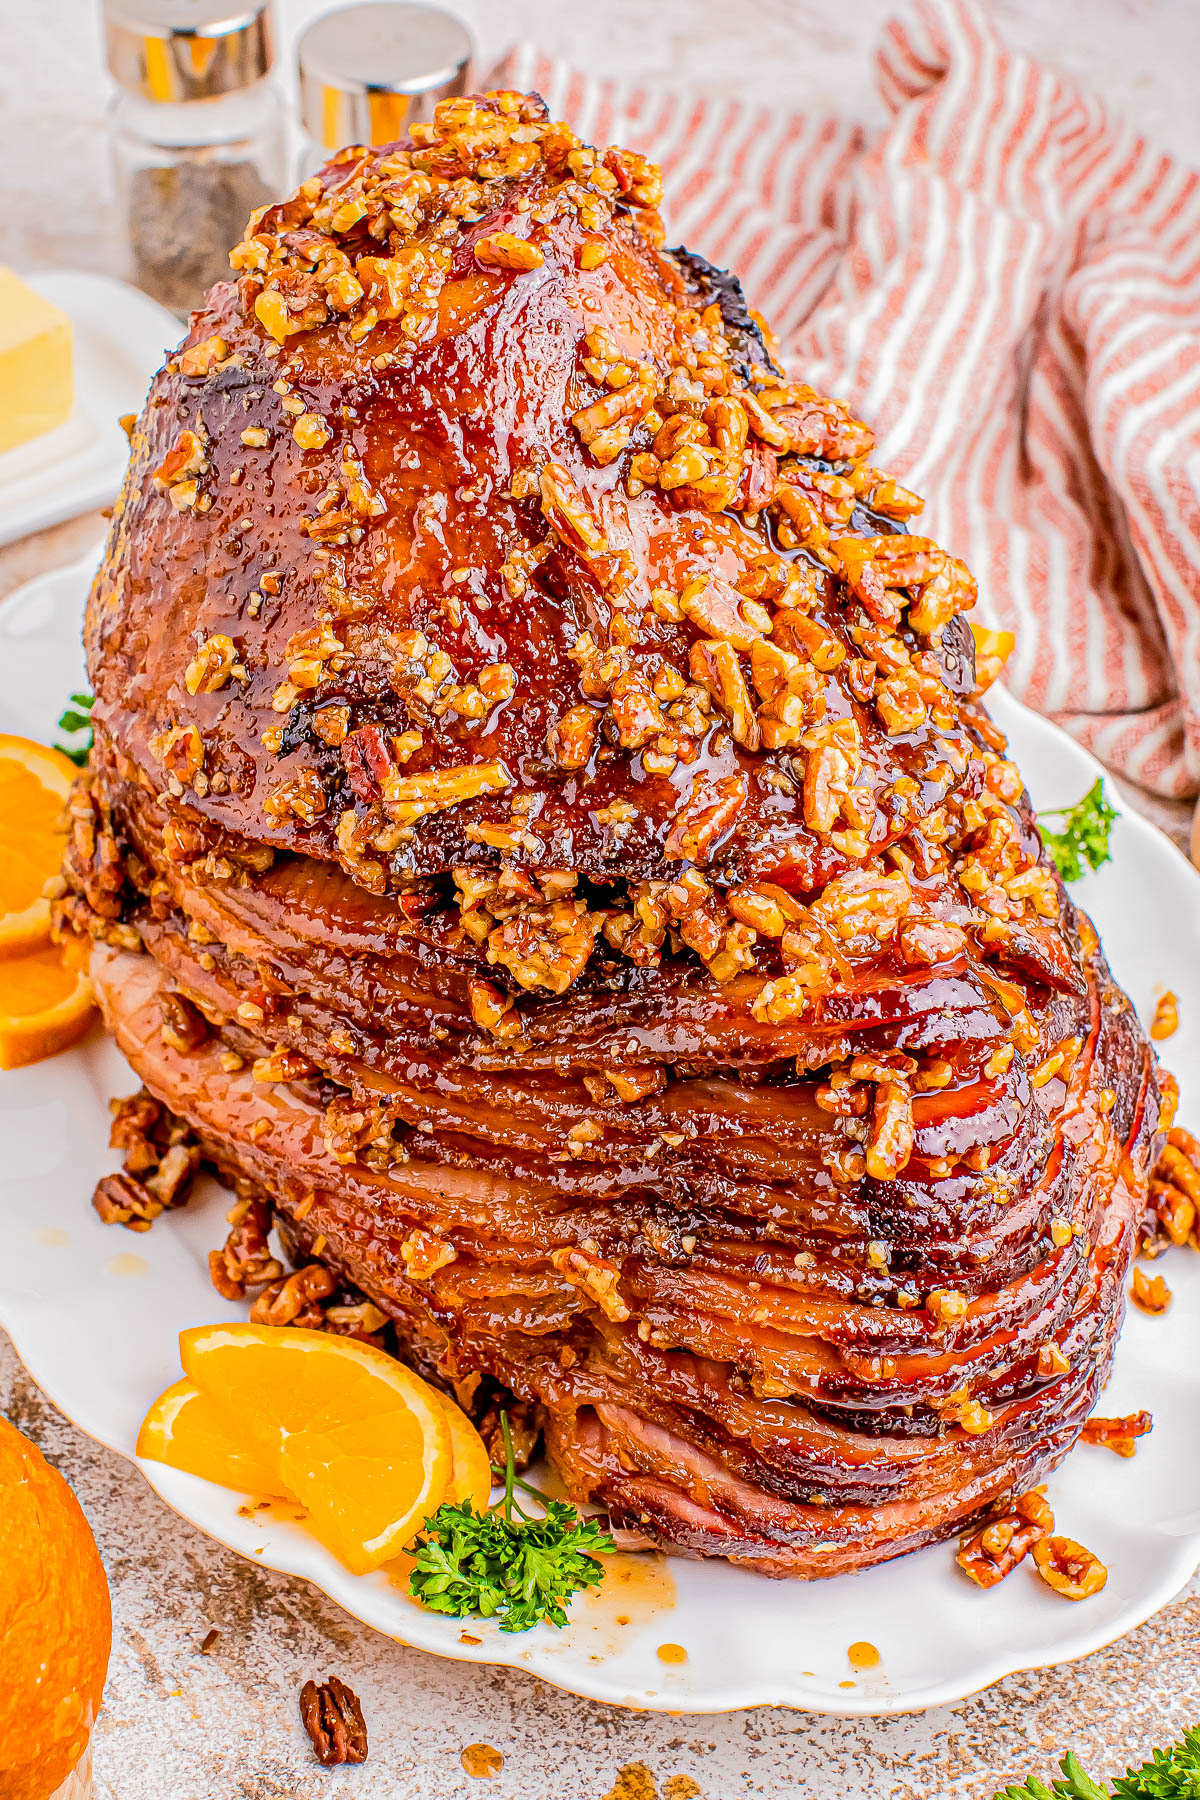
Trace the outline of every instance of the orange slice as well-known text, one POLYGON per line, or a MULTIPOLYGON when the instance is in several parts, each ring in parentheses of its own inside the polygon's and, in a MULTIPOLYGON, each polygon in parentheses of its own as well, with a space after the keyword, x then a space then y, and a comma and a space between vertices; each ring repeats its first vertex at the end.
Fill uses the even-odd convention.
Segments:
POLYGON ((16 956, 50 942, 49 904, 42 892, 46 883, 59 869, 65 840, 59 824, 77 769, 63 753, 21 737, 0 733, 0 957, 16 956))
POLYGON ((186 1377, 173 1384, 154 1402, 142 1424, 136 1446, 138 1455, 254 1496, 290 1499, 276 1469, 251 1443, 234 1436, 214 1401, 186 1377))
MULTIPOLYGON (((185 1376, 160 1395, 145 1417, 136 1443, 137 1454, 236 1490, 258 1496, 290 1499, 276 1467, 246 1442, 236 1439, 214 1400, 185 1376)), ((451 1439, 452 1474, 446 1498, 458 1505, 469 1498, 479 1513, 489 1504, 492 1485, 490 1459, 482 1439, 460 1407, 432 1387, 429 1391, 441 1403, 451 1439)))
POLYGON ((446 1498, 457 1505, 470 1498, 476 1513, 482 1513, 489 1504, 493 1483, 488 1452, 478 1431, 458 1405, 437 1390, 430 1387, 430 1391, 442 1404, 450 1434, 453 1459, 453 1472, 446 1498))
POLYGON ((445 1405, 428 1385, 395 1359, 357 1340, 294 1328, 232 1324, 195 1328, 180 1335, 183 1370, 212 1400, 238 1442, 248 1441, 277 1471, 285 1489, 306 1509, 311 1530, 354 1573, 366 1573, 400 1553, 449 1492, 454 1466, 445 1405))
POLYGON ((0 1069, 13 1069, 55 1054, 77 1040, 88 1027, 95 1003, 91 983, 84 973, 65 967, 58 948, 51 946, 0 962, 0 1069))
POLYGON ((975 647, 976 673, 976 694, 981 693, 991 686, 1001 673, 1015 646, 1015 633, 987 627, 971 621, 970 625, 975 647))

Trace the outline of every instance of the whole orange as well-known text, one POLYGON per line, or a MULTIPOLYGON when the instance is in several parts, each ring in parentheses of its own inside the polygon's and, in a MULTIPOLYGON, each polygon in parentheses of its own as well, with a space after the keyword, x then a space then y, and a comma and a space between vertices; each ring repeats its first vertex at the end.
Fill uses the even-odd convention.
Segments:
POLYGON ((46 1800, 61 1786, 85 1752, 102 1695, 111 1644, 111 1612, 106 1579, 91 1530, 72 1490, 36 1447, 0 1415, 0 1795, 5 1800, 46 1800))

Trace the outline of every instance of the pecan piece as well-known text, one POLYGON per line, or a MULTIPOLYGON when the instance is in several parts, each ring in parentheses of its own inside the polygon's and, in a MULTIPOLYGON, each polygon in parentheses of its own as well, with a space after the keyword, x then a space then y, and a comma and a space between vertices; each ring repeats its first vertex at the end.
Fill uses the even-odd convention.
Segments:
POLYGON ((506 231, 498 231, 477 240, 474 249, 475 259, 481 266, 513 272, 527 272, 543 264, 544 256, 541 250, 527 239, 506 231))
POLYGON ((368 1755, 368 1736, 360 1702, 354 1692, 337 1678, 333 1677, 320 1684, 310 1680, 303 1685, 300 1697, 301 1717, 319 1763, 327 1767, 345 1764, 362 1764, 368 1755))
POLYGON ((1130 1292, 1131 1298, 1141 1311, 1152 1316, 1164 1314, 1169 1307, 1174 1296, 1161 1275, 1148 1276, 1140 1266, 1134 1268, 1130 1292))
POLYGON ((163 1209, 140 1180, 122 1171, 102 1178, 97 1184, 92 1197, 93 1208, 104 1223, 119 1223, 134 1231, 147 1231, 163 1209))
POLYGON ((1166 1142, 1150 1185, 1151 1199, 1160 1225, 1172 1243, 1178 1246, 1185 1244, 1193 1233, 1200 1208, 1200 1143, 1188 1132, 1179 1127, 1168 1130, 1166 1142))
POLYGON ((1043 1489, 1037 1488, 1015 1497, 1008 1508, 985 1522, 980 1529, 963 1540, 955 1558, 967 1576, 980 1587, 990 1588, 1005 1578, 1037 1543, 1053 1531, 1054 1518, 1043 1489))
POLYGON ((675 813, 663 850, 665 859, 707 864, 718 845, 733 827, 747 800, 748 788, 744 775, 739 774, 711 782, 702 777, 695 782, 688 799, 675 813))
POLYGON ((1065 1598, 1075 1601, 1082 1600, 1101 1590, 1107 1582, 1107 1569, 1094 1553, 1074 1540, 1058 1535, 1039 1540, 1032 1549, 1038 1573, 1047 1584, 1065 1598))
POLYGON ((272 1281, 256 1299, 251 1309, 251 1320, 255 1323, 276 1326, 290 1326, 319 1330, 325 1327, 325 1315, 320 1303, 336 1290, 337 1283, 332 1274, 319 1263, 313 1263, 282 1278, 272 1281))
POLYGON ((1152 1415, 1146 1410, 1140 1411, 1121 1417, 1091 1417, 1084 1423, 1081 1433, 1081 1441, 1103 1445, 1123 1457, 1132 1457, 1136 1450, 1136 1440, 1153 1429, 1152 1415))
POLYGON ((382 783, 383 805, 389 817, 401 826, 409 826, 430 814, 457 806, 464 801, 504 790, 511 785, 511 778, 501 762, 493 760, 477 764, 463 764, 411 776, 394 773, 387 775, 382 783))
POLYGON ((877 1087, 869 1142, 866 1155, 867 1172, 877 1181, 889 1181, 895 1178, 907 1163, 912 1151, 914 1136, 913 1106, 911 1092, 903 1082, 884 1082, 877 1087))
POLYGON ((550 727, 547 736, 547 748, 561 768, 572 770, 585 767, 593 752, 600 715, 594 707, 581 703, 569 709, 556 724, 550 727))
POLYGON ((93 1193, 93 1207, 105 1223, 120 1223, 135 1231, 145 1231, 164 1210, 184 1204, 201 1161, 201 1151, 185 1121, 177 1117, 143 1089, 136 1094, 111 1103, 113 1118, 109 1145, 124 1152, 122 1172, 102 1179, 93 1193))
POLYGON ((166 993, 160 1001, 161 1023, 161 1036, 164 1043, 182 1054, 188 1054, 201 1046, 209 1038, 209 1025, 197 1007, 178 993, 166 993))
POLYGON ((225 1299, 243 1300, 249 1287, 260 1287, 278 1280, 283 1274, 283 1266, 271 1253, 269 1242, 271 1211, 266 1203, 256 1199, 242 1199, 228 1214, 230 1229, 223 1248, 209 1252, 209 1272, 213 1285, 225 1299))

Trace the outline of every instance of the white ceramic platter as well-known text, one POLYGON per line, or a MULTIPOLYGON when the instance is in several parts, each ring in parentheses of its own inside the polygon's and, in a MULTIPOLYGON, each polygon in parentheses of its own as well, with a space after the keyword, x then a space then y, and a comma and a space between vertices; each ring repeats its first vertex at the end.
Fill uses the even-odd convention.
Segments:
POLYGON ((180 321, 142 293, 118 280, 91 273, 58 271, 24 275, 26 282, 64 311, 73 322, 75 402, 71 417, 60 427, 0 455, 0 545, 113 500, 118 493, 128 458, 128 441, 118 421, 123 414, 140 412, 151 378, 184 334, 180 321))
MULTIPOLYGON (((1157 1264, 1176 1293, 1166 1317, 1129 1316, 1103 1407, 1108 1414, 1151 1408, 1156 1428, 1131 1461, 1081 1444, 1050 1483, 1060 1530, 1090 1546, 1110 1568, 1106 1588, 1081 1605, 1061 1600, 1024 1567, 989 1593, 974 1589, 955 1568, 951 1546, 939 1546, 869 1572, 812 1583, 775 1582, 719 1564, 625 1557, 595 1599, 577 1599, 569 1628, 506 1636, 490 1625, 427 1614, 382 1575, 351 1577, 292 1520, 245 1510, 243 1497, 149 1462, 144 1475, 174 1510, 240 1553, 313 1581, 354 1615, 403 1642, 459 1659, 524 1667, 550 1682, 601 1701, 692 1714, 777 1703, 822 1713, 881 1714, 952 1702, 1012 1671, 1077 1658, 1126 1632, 1175 1595, 1200 1562, 1200 1442, 1195 1429, 1200 1361, 1200 1257, 1179 1251, 1157 1264), (856 1671, 846 1652, 860 1640, 879 1647, 879 1667, 856 1671), (656 1654, 664 1642, 684 1646, 688 1660, 670 1664, 656 1654)), ((88 1204, 95 1179, 114 1165, 106 1146, 109 1097, 138 1085, 114 1049, 96 1032, 83 1046, 43 1064, 0 1076, 0 1318, 33 1376, 72 1421, 131 1459, 139 1423, 150 1402, 178 1373, 176 1337, 181 1328, 242 1313, 216 1295, 207 1278, 206 1253, 222 1239, 226 1195, 209 1183, 187 1209, 137 1236, 100 1224, 88 1204)), ((1162 985, 1179 993, 1181 1028, 1166 1049, 1183 1086, 1182 1119, 1200 1120, 1200 877, 1166 839, 1136 815, 1123 812, 1113 834, 1114 861, 1078 887, 1102 932, 1115 970, 1147 1019, 1162 985)), ((78 624, 92 558, 16 593, 0 611, 0 727, 45 736, 79 673, 78 624)), ((998 692, 993 705, 1040 806, 1074 802, 1093 781, 1099 766, 1059 731, 998 692)))

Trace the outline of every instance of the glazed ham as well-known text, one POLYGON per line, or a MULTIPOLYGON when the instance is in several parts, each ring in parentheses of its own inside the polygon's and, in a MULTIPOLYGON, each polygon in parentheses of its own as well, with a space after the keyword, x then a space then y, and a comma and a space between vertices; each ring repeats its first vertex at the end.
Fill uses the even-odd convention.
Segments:
POLYGON ((685 1554, 725 1556, 779 1575, 826 1576, 913 1549, 1041 1478, 1074 1443, 1106 1377, 1165 1117, 1153 1055, 1095 937, 1045 856, 1020 778, 976 692, 969 571, 911 527, 921 502, 871 464, 868 427, 777 367, 735 281, 662 241, 657 171, 629 152, 587 148, 530 97, 506 93, 448 102, 402 146, 346 153, 251 225, 220 285, 152 386, 87 618, 96 747, 76 796, 59 927, 85 942, 109 1029, 148 1089, 242 1196, 217 1279, 299 1323, 364 1326, 476 1410, 514 1396, 576 1499, 606 1506, 616 1527, 685 1554), (264 1242, 272 1219, 304 1284, 288 1288, 264 1242))

